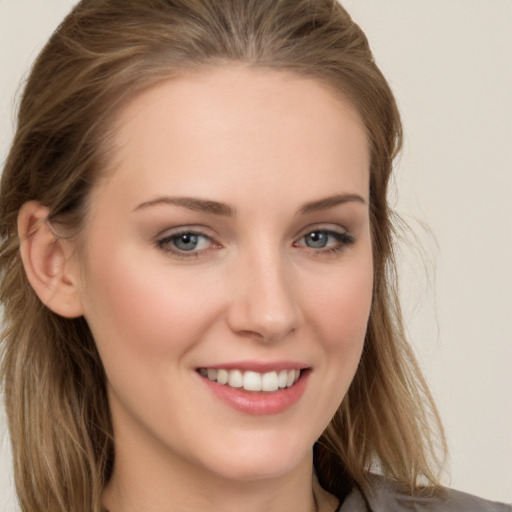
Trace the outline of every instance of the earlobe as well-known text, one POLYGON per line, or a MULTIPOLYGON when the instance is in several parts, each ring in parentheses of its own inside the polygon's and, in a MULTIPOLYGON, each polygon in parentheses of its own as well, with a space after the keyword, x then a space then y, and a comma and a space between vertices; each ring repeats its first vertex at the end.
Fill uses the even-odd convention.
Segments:
POLYGON ((49 209, 35 201, 29 201, 21 207, 18 217, 18 233, 20 241, 20 251, 26 275, 33 289, 43 303, 55 313, 64 317, 73 318, 83 315, 83 310, 70 261, 69 247, 66 247, 66 241, 59 238, 54 232, 48 220, 49 209))

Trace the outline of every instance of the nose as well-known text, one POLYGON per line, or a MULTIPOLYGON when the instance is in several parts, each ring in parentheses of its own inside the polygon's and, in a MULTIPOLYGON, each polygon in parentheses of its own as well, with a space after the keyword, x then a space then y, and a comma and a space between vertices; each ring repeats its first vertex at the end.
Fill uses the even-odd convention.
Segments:
POLYGON ((264 342, 273 342, 281 340, 294 331, 301 325, 303 318, 290 268, 280 256, 268 255, 254 255, 244 263, 239 265, 237 269, 232 275, 232 297, 228 313, 228 322, 232 330, 238 334, 264 342))

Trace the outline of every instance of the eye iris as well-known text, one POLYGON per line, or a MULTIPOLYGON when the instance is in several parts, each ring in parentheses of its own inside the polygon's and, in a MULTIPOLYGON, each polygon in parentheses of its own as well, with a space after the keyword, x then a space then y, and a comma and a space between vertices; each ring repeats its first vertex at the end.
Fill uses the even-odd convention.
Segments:
POLYGON ((186 233, 178 236, 174 239, 173 243, 179 250, 188 251, 195 249, 198 243, 198 236, 190 233, 186 233))
POLYGON ((328 234, 321 232, 312 232, 305 236, 305 242, 308 247, 315 248, 322 248, 326 246, 328 242, 328 234))

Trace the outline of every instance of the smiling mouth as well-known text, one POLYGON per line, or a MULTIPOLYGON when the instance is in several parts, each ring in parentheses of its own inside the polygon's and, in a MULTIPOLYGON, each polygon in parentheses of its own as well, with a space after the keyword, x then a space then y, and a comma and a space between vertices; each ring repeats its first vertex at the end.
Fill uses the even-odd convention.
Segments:
POLYGON ((262 373, 253 371, 234 369, 225 369, 199 368, 198 372, 204 377, 219 384, 234 388, 242 389, 246 391, 259 392, 273 392, 285 389, 294 385, 300 377, 303 370, 299 369, 285 369, 278 371, 273 371, 262 373))

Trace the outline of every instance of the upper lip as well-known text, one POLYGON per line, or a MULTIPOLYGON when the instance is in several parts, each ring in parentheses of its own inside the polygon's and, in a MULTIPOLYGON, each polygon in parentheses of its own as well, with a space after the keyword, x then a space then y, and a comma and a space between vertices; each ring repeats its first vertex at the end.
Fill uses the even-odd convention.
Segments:
POLYGON ((305 369, 310 368, 310 365, 295 361, 257 361, 243 360, 245 361, 240 361, 200 366, 196 369, 204 368, 209 369, 219 369, 232 370, 236 369, 244 371, 254 371, 260 373, 275 371, 298 369, 302 370, 305 369))

